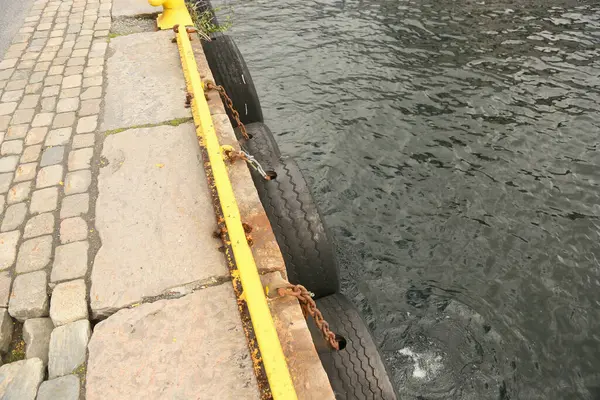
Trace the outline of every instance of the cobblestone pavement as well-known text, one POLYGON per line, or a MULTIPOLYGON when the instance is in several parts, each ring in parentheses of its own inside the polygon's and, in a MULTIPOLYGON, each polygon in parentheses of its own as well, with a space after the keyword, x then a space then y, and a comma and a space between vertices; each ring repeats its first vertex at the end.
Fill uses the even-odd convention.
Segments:
POLYGON ((79 399, 85 369, 86 349, 91 333, 85 280, 93 257, 93 226, 92 161, 103 90, 103 75, 110 25, 111 0, 74 0, 58 1, 36 0, 24 22, 0 63, 0 211, 0 330, 0 351, 5 352, 4 361, 22 358, 27 359, 0 366, 0 391, 5 399, 42 399, 79 399))

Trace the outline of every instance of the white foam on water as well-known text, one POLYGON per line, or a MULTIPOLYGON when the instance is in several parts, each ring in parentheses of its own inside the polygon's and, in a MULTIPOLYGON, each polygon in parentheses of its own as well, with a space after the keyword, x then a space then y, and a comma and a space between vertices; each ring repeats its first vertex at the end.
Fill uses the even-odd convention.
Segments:
POLYGON ((400 354, 410 357, 413 361, 413 377, 417 378, 430 380, 442 369, 443 365, 441 356, 432 352, 416 353, 411 350, 407 347, 399 350, 400 354))

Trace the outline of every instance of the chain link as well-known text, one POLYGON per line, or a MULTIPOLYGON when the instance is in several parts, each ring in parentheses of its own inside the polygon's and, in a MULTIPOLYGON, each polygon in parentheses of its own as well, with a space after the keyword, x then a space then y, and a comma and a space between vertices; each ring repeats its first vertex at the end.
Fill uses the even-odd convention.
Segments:
POLYGON ((218 91, 221 96, 225 101, 225 105, 232 113, 233 117, 236 121, 239 128, 244 139, 249 140, 250 138, 246 130, 244 125, 241 121, 238 111, 234 109, 233 102, 227 94, 223 86, 214 84, 214 83, 206 79, 205 84, 206 90, 214 90, 218 91))
POLYGON ((340 343, 345 343, 345 339, 337 335, 329 329, 329 324, 324 318, 322 314, 318 309, 311 293, 303 285, 294 285, 290 284, 289 286, 277 289, 277 293, 281 296, 289 295, 297 298, 301 306, 305 319, 309 314, 313 319, 317 327, 321 332, 327 343, 335 350, 340 350, 340 343))

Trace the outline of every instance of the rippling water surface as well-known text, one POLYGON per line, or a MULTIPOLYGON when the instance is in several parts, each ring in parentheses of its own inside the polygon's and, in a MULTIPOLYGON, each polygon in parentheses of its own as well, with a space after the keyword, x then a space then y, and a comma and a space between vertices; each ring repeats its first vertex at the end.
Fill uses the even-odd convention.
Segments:
POLYGON ((600 4, 592 1, 511 1, 421 0, 325 1, 256 0, 212 3, 233 9, 233 34, 246 59, 260 95, 267 124, 274 130, 283 152, 295 157, 304 171, 337 242, 344 290, 364 312, 382 351, 402 399, 600 399, 600 111, 600 4))

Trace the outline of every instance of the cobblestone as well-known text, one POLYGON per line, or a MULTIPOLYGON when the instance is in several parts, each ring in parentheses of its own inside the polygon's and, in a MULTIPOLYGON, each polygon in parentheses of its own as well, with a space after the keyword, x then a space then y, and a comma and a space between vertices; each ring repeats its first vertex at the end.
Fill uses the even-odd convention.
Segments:
POLYGON ((3 173, 5 174, 0 174, 0 193, 6 193, 8 190, 12 181, 12 178, 13 174, 11 173, 3 173))
POLYGON ((36 400, 54 400, 58 399, 65 400, 79 400, 80 386, 80 380, 74 375, 68 375, 48 381, 43 382, 40 386, 36 400))
POLYGON ((20 231, 13 231, 11 232, 0 233, 0 270, 4 270, 8 268, 12 265, 15 260, 17 251, 17 243, 20 237, 20 231))
POLYGON ((19 158, 19 157, 14 155, 10 156, 0 157, 0 172, 10 172, 15 170, 17 166, 19 158))
POLYGON ((65 150, 64 146, 53 146, 55 147, 50 147, 44 150, 43 154, 41 159, 40 166, 43 167, 50 165, 62 163, 64 156, 64 150, 65 150))
POLYGON ((33 94, 29 94, 24 96, 19 106, 20 109, 36 108, 39 102, 40 96, 41 95, 33 94))
POLYGON ((50 309, 50 316, 55 326, 60 326, 83 319, 88 319, 88 310, 86 300, 86 286, 83 279, 58 284, 54 289, 52 295, 50 309))
POLYGON ((42 361, 36 357, 31 359, 22 360, 3 365, 0 369, 0 381, 2 384, 0 387, 0 394, 3 400, 31 400, 35 399, 38 387, 44 378, 44 367, 42 361))
MULTIPOLYGON (((79 100, 76 96, 72 98, 61 98, 58 103, 56 108, 57 112, 62 113, 66 112, 75 111, 78 109, 79 105, 79 100)), ((73 123, 71 122, 72 123, 64 126, 69 126, 73 123)))
POLYGON ((20 275, 15 278, 9 302, 9 312, 12 317, 20 321, 23 321, 30 318, 34 318, 43 317, 48 315, 48 296, 46 290, 46 280, 47 282, 46 272, 42 271, 38 271, 20 275))
POLYGON ((100 110, 101 99, 89 99, 91 100, 86 100, 82 101, 79 113, 80 116, 85 116, 99 114, 100 110))
POLYGON ((8 130, 5 139, 9 140, 20 139, 24 138, 26 135, 28 131, 28 125, 15 125, 13 124, 8 130))
POLYGON ((54 210, 57 208, 58 198, 58 188, 55 187, 45 188, 46 189, 37 190, 33 193, 30 208, 30 213, 41 213, 54 210))
MULTIPOLYGON (((51 333, 54 328, 54 324, 50 318, 33 318, 25 321, 23 327, 23 337, 26 347, 26 358, 40 358, 45 366, 48 362, 49 345, 51 333)), ((61 399, 59 396, 54 399, 61 399)))
POLYGON ((61 219, 78 216, 87 213, 89 209, 89 194, 85 193, 81 194, 77 194, 65 197, 62 202, 60 214, 61 219))
POLYGON ((1 155, 19 155, 22 153, 23 149, 23 141, 21 140, 14 140, 10 141, 5 141, 2 145, 0 151, 1 155))
POLYGON ((72 146, 73 149, 85 148, 86 147, 91 147, 94 145, 95 141, 95 135, 93 134, 78 134, 73 137, 72 146))
POLYGON ((11 287, 12 279, 10 271, 2 271, 0 274, 0 307, 7 308, 9 299, 10 291, 11 287))
POLYGON ((64 145, 68 143, 71 136, 72 128, 60 128, 51 130, 46 139, 45 146, 55 146, 64 145))
POLYGON ((97 125, 98 118, 96 114, 92 116, 84 117, 79 119, 76 130, 77 133, 87 133, 92 132, 96 129, 97 125))
POLYGON ((56 107, 56 96, 52 96, 54 97, 46 97, 42 99, 41 103, 41 107, 42 111, 54 111, 56 107))
MULTIPOLYGON (((63 81, 63 88, 69 88, 78 87, 82 85, 82 75, 80 74, 78 75, 74 75, 66 77, 63 81)), ((70 66, 72 65, 67 65, 70 66)))
POLYGON ((21 110, 17 110, 13 115, 11 122, 14 125, 24 124, 29 123, 32 121, 34 114, 34 109, 25 109, 21 110))
POLYGON ((37 127, 30 129, 25 139, 25 143, 27 146, 42 143, 44 140, 48 132, 48 128, 46 127, 37 127))
POLYGON ((91 183, 91 170, 80 170, 78 171, 68 173, 65 180, 64 190, 66 195, 81 193, 87 191, 91 183))
POLYGON ((60 228, 60 239, 62 244, 65 244, 78 241, 84 240, 87 238, 88 228, 86 221, 79 217, 75 217, 61 221, 60 228))
POLYGON ((50 165, 52 166, 43 167, 38 173, 36 183, 36 188, 42 188, 57 185, 62 181, 63 177, 63 165, 50 165))
POLYGON ((2 308, 0 311, 0 352, 5 353, 7 351, 12 338, 13 332, 13 323, 12 319, 8 313, 7 309, 2 308))
POLYGON ((91 334, 90 323, 86 320, 80 320, 55 328, 51 335, 49 350, 49 359, 48 370, 50 379, 69 374, 78 367, 85 362, 87 345, 91 334))
POLYGON ((23 238, 30 238, 34 237, 48 234, 52 234, 54 229, 54 218, 53 214, 49 213, 45 213, 33 217, 27 222, 24 231, 23 238))
POLYGON ((72 171, 81 169, 90 168, 91 159, 93 155, 93 148, 86 148, 84 149, 71 151, 69 155, 68 162, 68 167, 69 171, 72 171))
POLYGON ((19 182, 31 180, 35 178, 36 173, 37 163, 33 162, 35 163, 31 163, 23 164, 19 165, 15 173, 14 181, 19 182))
POLYGON ((25 216, 27 212, 27 205, 24 203, 17 203, 9 206, 5 212, 0 231, 4 232, 16 229, 24 222, 25 216))
MULTIPOLYGON (((59 128, 68 127, 74 124, 75 120, 75 113, 73 112, 64 112, 66 113, 57 114, 54 120, 53 124, 53 128, 59 128)), ((59 103, 60 105, 60 100, 59 103)))
POLYGON ((22 243, 18 254, 16 266, 16 271, 18 274, 27 272, 31 272, 45 268, 49 264, 52 250, 52 237, 48 235, 35 238, 26 241, 22 243))
POLYGON ((87 241, 82 241, 80 242, 75 242, 60 246, 57 246, 51 274, 51 281, 56 282, 84 277, 87 271, 88 253, 89 245, 87 241))
POLYGON ((99 98, 101 97, 102 93, 102 88, 97 86, 96 86, 85 89, 84 91, 81 95, 81 99, 84 100, 99 98))
POLYGON ((27 147, 26 147, 24 151, 20 161, 23 163, 27 163, 36 161, 39 157, 41 150, 41 145, 35 145, 27 147))
POLYGON ((7 204, 12 204, 24 201, 28 197, 31 190, 31 181, 23 182, 15 184, 8 192, 7 199, 7 204))
POLYGON ((31 126, 36 127, 47 126, 51 124, 52 120, 54 117, 54 113, 40 113, 35 116, 31 126))

